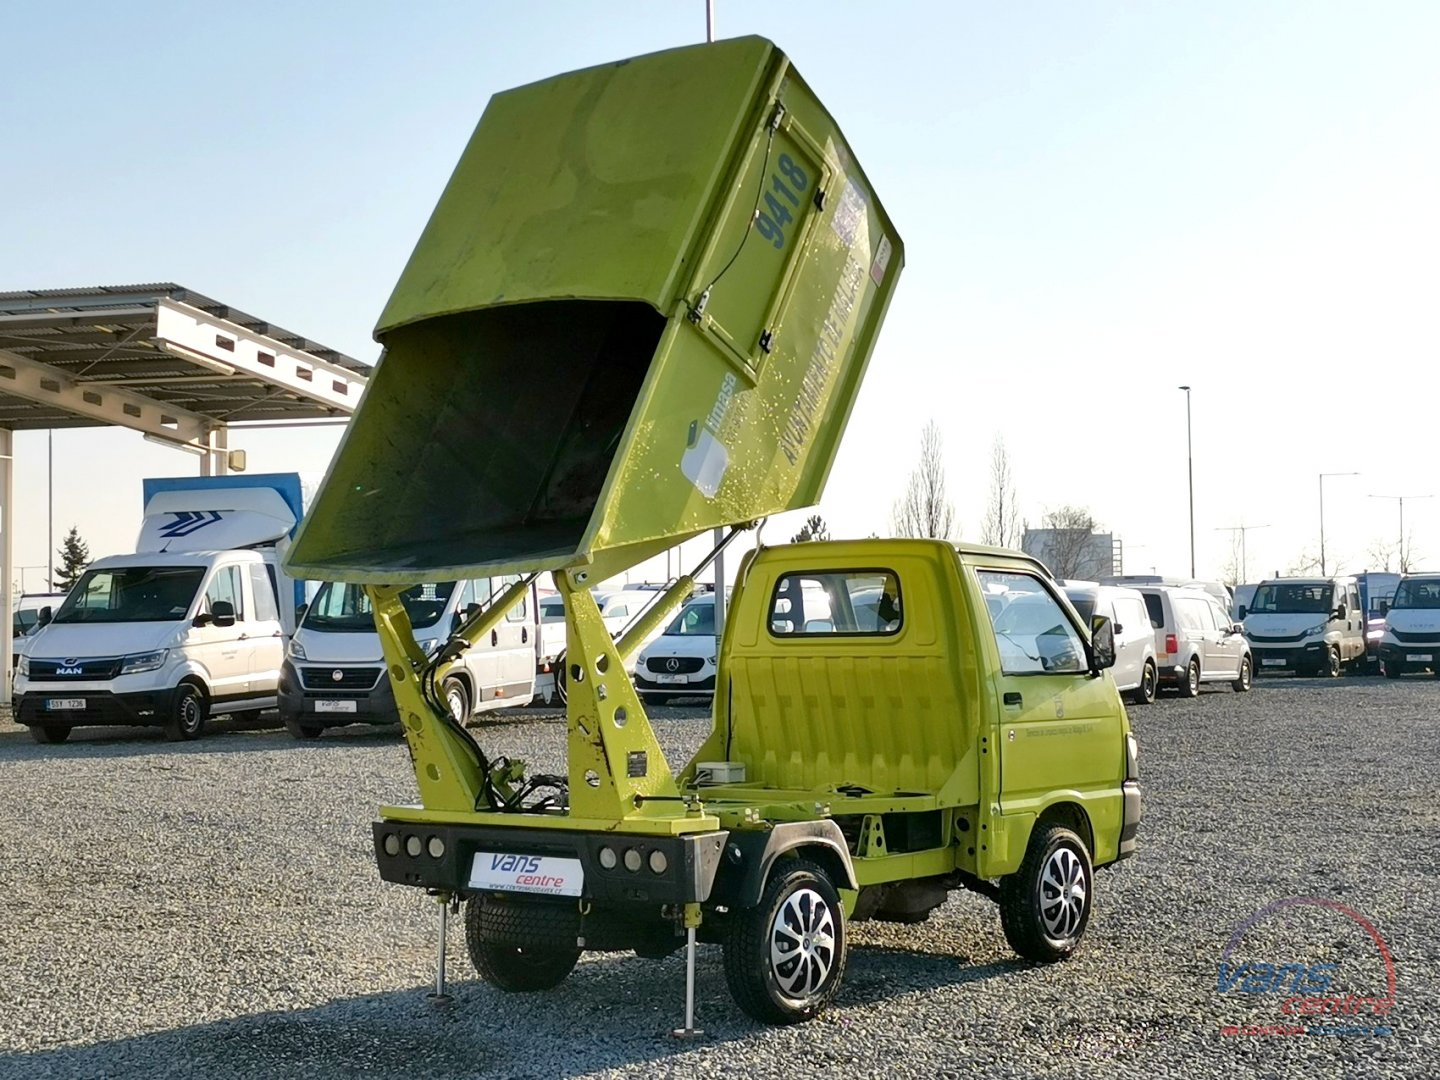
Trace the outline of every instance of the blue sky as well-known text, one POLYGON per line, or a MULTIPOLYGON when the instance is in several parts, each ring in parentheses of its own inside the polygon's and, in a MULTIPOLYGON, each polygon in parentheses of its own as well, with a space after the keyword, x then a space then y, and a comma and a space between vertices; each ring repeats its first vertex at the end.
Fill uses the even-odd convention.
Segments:
MULTIPOLYGON (((1395 528, 1395 507, 1368 494, 1439 494, 1424 402, 1437 401, 1440 192, 1440 4, 764 3, 716 0, 720 37, 760 32, 781 44, 839 121, 906 242, 907 268, 821 509, 839 534, 883 533, 926 418, 942 425, 951 491, 966 535, 978 536, 992 439, 1006 439, 1027 518, 1068 502, 1087 506, 1126 540, 1131 570, 1183 570, 1188 563, 1183 382, 1193 385, 1199 570, 1218 574, 1230 551, 1223 526, 1249 521, 1252 579, 1318 547, 1317 474, 1361 469, 1363 476, 1326 481, 1327 549, 1354 571, 1395 528)), ((365 360, 377 355, 368 333, 490 93, 557 72, 702 39, 704 3, 573 3, 255 4, 229 9, 158 3, 32 5, 8 16, 0 124, 9 153, 0 175, 0 290, 173 280, 365 360)), ((195 461, 114 430, 56 434, 56 534, 76 523, 97 554, 126 549, 138 528, 140 477, 193 471, 195 461)), ((44 435, 17 434, 17 565, 45 563, 44 435)), ((263 432, 245 437, 252 467, 324 472, 334 435, 263 432)), ((1440 498, 1406 504, 1417 548, 1440 564, 1440 498)))

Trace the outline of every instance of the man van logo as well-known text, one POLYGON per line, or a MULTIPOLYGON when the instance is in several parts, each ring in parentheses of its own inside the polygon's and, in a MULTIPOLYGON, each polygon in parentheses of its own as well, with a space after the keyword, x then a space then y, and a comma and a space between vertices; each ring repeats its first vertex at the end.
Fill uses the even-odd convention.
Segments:
POLYGON ((200 511, 190 512, 169 512, 175 520, 161 527, 160 534, 163 538, 171 539, 188 536, 222 519, 222 514, 217 511, 200 511))
POLYGON ((491 869, 506 872, 513 872, 523 874, 534 874, 539 870, 541 863, 540 857, 509 854, 491 855, 491 869))
POLYGON ((67 658, 57 667, 56 671, 57 675, 68 676, 77 676, 83 674, 83 666, 80 665, 77 658, 67 658))
POLYGON ((343 681, 344 673, 342 669, 333 669, 331 677, 334 682, 339 682, 343 681))
POLYGON ((666 663, 666 667, 669 672, 678 672, 680 667, 680 662, 678 658, 671 657, 666 663))
MULTIPOLYGON (((1221 1025, 1221 1036, 1308 1035, 1340 1036, 1351 1035, 1389 1036, 1394 1030, 1386 1021, 1396 1002, 1396 972, 1388 945, 1370 920, 1354 909, 1333 900, 1313 897, 1297 897, 1278 900, 1259 910, 1236 928, 1222 952, 1217 972, 1216 993, 1257 1004, 1268 1004, 1270 994, 1278 999, 1279 1021, 1221 1025), (1337 936, 1328 919, 1322 942, 1308 946, 1305 941, 1286 940, 1283 953, 1262 959, 1236 959, 1242 937, 1285 909, 1309 907, 1332 912, 1352 921, 1360 930, 1337 936), (1340 958, 1317 960, 1314 954, 1333 956, 1340 949, 1340 958), (1376 989, 1376 974, 1383 976, 1383 988, 1376 989), (1358 946, 1358 955, 1348 955, 1353 946, 1358 946), (1370 958, 1378 953, 1379 963, 1370 958)), ((1284 930, 1272 925, 1270 937, 1284 930)))

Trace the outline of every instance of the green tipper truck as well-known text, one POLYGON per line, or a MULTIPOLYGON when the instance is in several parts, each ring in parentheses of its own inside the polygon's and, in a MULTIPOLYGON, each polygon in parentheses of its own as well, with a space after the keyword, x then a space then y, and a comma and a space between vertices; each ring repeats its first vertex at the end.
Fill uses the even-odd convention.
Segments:
POLYGON ((1104 620, 1085 626, 1041 563, 1015 552, 900 539, 761 547, 742 562, 721 646, 711 736, 678 774, 667 763, 625 669, 625 657, 686 597, 715 552, 675 584, 628 633, 613 641, 588 586, 716 526, 735 534, 769 514, 817 502, 903 263, 903 245, 834 121, 771 42, 749 38, 672 51, 560 76, 492 99, 376 329, 387 352, 287 560, 294 575, 367 582, 418 781, 420 805, 383 807, 373 833, 381 876, 440 899, 442 993, 444 912, 463 903, 470 956, 482 977, 509 991, 543 990, 564 980, 582 951, 687 952, 686 1030, 692 1030, 696 943, 722 944, 728 983, 742 1009, 767 1023, 811 1018, 840 992, 849 921, 918 922, 960 887, 996 899, 1007 938, 1023 957, 1055 961, 1075 950, 1091 917, 1095 869, 1131 854, 1141 814, 1135 743, 1112 679, 1113 631, 1104 620), (566 606, 567 773, 533 775, 522 762, 494 759, 444 708, 435 673, 496 626, 539 570, 550 569, 566 606), (417 648, 398 593, 415 580, 524 574, 431 658, 417 648))

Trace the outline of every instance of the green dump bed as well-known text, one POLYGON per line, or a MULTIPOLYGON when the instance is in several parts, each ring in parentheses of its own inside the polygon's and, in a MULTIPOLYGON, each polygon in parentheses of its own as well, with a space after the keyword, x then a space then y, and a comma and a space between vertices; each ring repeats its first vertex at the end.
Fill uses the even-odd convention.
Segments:
POLYGON ((753 37, 663 52, 555 77, 492 97, 375 329, 385 354, 286 561, 295 576, 395 584, 578 565, 600 550, 626 549, 638 561, 702 531, 818 502, 901 266, 902 244, 830 116, 772 42, 753 37))

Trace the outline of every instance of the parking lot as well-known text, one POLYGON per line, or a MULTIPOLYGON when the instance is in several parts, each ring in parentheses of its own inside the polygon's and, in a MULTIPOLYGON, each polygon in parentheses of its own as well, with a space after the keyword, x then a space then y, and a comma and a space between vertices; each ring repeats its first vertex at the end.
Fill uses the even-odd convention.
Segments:
MULTIPOLYGON (((0 724, 0 873, 8 909, 0 928, 0 1077, 501 1076, 1015 1076, 1430 1076, 1440 1055, 1440 806, 1436 806, 1439 684, 1433 679, 1270 679, 1244 696, 1223 690, 1131 711, 1141 746, 1146 805, 1139 855, 1098 877, 1096 911, 1080 955, 1056 967, 1027 966, 1009 953, 990 902, 960 893, 918 928, 871 922, 854 926, 848 975, 836 1007, 808 1026, 768 1030, 742 1016, 726 991, 717 949, 702 948, 697 990, 703 1040, 680 1043, 666 1033, 681 1019, 683 961, 588 954, 568 981, 551 994, 507 997, 475 979, 458 925, 448 940, 454 1004, 441 1010, 425 1002, 433 970, 434 905, 378 880, 371 858, 369 824, 379 803, 414 799, 413 772, 395 732, 352 727, 302 745, 275 728, 217 722, 207 739, 176 746, 152 731, 81 729, 67 745, 39 746, 6 718, 0 724), (1243 1035, 1244 1026, 1281 1020, 1280 995, 1221 993, 1216 978, 1231 933, 1268 904, 1302 896, 1330 904, 1296 903, 1254 924, 1231 959, 1328 959, 1356 981, 1385 985, 1382 953, 1340 908, 1368 919, 1394 959, 1394 1008, 1381 1018, 1390 1035, 1243 1035)), ((516 709, 479 731, 489 749, 563 769, 563 718, 549 712, 516 709)), ((708 723, 702 708, 657 709, 656 729, 673 763, 699 742, 708 723)))

